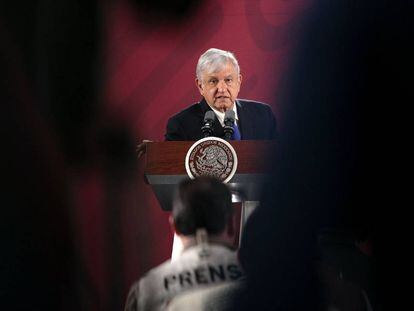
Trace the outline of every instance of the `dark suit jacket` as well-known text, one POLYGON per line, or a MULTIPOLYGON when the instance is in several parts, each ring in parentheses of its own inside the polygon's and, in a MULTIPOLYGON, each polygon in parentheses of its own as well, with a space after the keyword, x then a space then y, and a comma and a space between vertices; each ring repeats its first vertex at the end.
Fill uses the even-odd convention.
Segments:
MULTIPOLYGON (((241 140, 258 140, 275 139, 277 135, 276 126, 276 120, 270 107, 266 104, 249 100, 241 100, 236 100, 238 119, 239 117, 238 125, 241 135, 241 140)), ((195 141, 203 138, 203 134, 201 130, 205 114, 208 110, 212 110, 203 97, 200 102, 192 105, 173 116, 168 120, 165 138, 168 141, 195 141)), ((213 136, 224 138, 224 132, 223 128, 218 120, 215 121, 213 136)))

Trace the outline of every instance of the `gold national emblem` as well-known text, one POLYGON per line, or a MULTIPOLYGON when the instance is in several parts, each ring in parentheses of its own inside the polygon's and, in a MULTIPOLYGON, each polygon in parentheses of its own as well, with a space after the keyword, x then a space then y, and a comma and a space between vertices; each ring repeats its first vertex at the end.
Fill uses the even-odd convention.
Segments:
POLYGON ((187 153, 185 163, 187 173, 191 179, 203 175, 213 176, 224 182, 228 182, 233 176, 237 168, 237 155, 233 147, 226 141, 220 138, 214 137, 209 137, 198 140, 191 146, 187 153))

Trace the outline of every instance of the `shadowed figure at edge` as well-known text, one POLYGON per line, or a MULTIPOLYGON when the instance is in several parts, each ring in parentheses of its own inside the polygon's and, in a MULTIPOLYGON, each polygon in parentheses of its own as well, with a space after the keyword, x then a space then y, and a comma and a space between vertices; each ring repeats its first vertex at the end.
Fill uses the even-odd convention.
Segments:
POLYGON ((397 152, 404 131, 399 131, 401 112, 389 104, 412 102, 411 85, 413 68, 412 25, 410 14, 413 5, 408 2, 367 1, 363 3, 344 1, 321 1, 304 17, 302 35, 294 56, 290 74, 280 94, 284 109, 284 125, 280 132, 277 155, 273 162, 273 181, 265 190, 261 205, 252 215, 245 228, 239 257, 248 277, 248 290, 235 300, 235 310, 382 310, 387 308, 384 298, 391 295, 395 283, 387 280, 394 268, 387 256, 399 260, 398 254, 386 248, 382 230, 387 230, 387 235, 393 233, 389 220, 397 215, 395 208, 399 206, 395 180, 400 180, 394 174, 404 168, 403 158, 397 152), (379 206, 394 207, 387 210, 386 218, 379 206))

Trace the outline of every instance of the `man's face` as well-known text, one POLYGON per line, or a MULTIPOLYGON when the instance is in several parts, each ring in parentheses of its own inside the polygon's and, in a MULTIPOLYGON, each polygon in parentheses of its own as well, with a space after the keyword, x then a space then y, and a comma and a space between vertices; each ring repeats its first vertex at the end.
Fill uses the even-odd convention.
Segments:
POLYGON ((233 65, 229 62, 220 70, 216 72, 203 72, 202 74, 201 81, 196 78, 196 84, 201 94, 205 99, 209 105, 219 111, 224 112, 227 110, 232 108, 239 92, 242 78, 241 75, 237 75, 237 72, 233 65))

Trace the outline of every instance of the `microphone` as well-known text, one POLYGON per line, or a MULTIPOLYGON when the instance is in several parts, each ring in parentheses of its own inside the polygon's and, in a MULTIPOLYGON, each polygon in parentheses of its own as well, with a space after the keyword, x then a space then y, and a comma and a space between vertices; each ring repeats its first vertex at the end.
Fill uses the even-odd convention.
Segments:
POLYGON ((213 135, 213 127, 215 120, 216 117, 214 112, 210 110, 206 112, 204 118, 204 124, 201 128, 202 134, 203 132, 204 137, 208 137, 213 135))
POLYGON ((224 121, 224 127, 223 129, 225 134, 224 136, 226 140, 231 140, 234 130, 235 116, 235 112, 232 110, 228 110, 225 112, 224 121))

